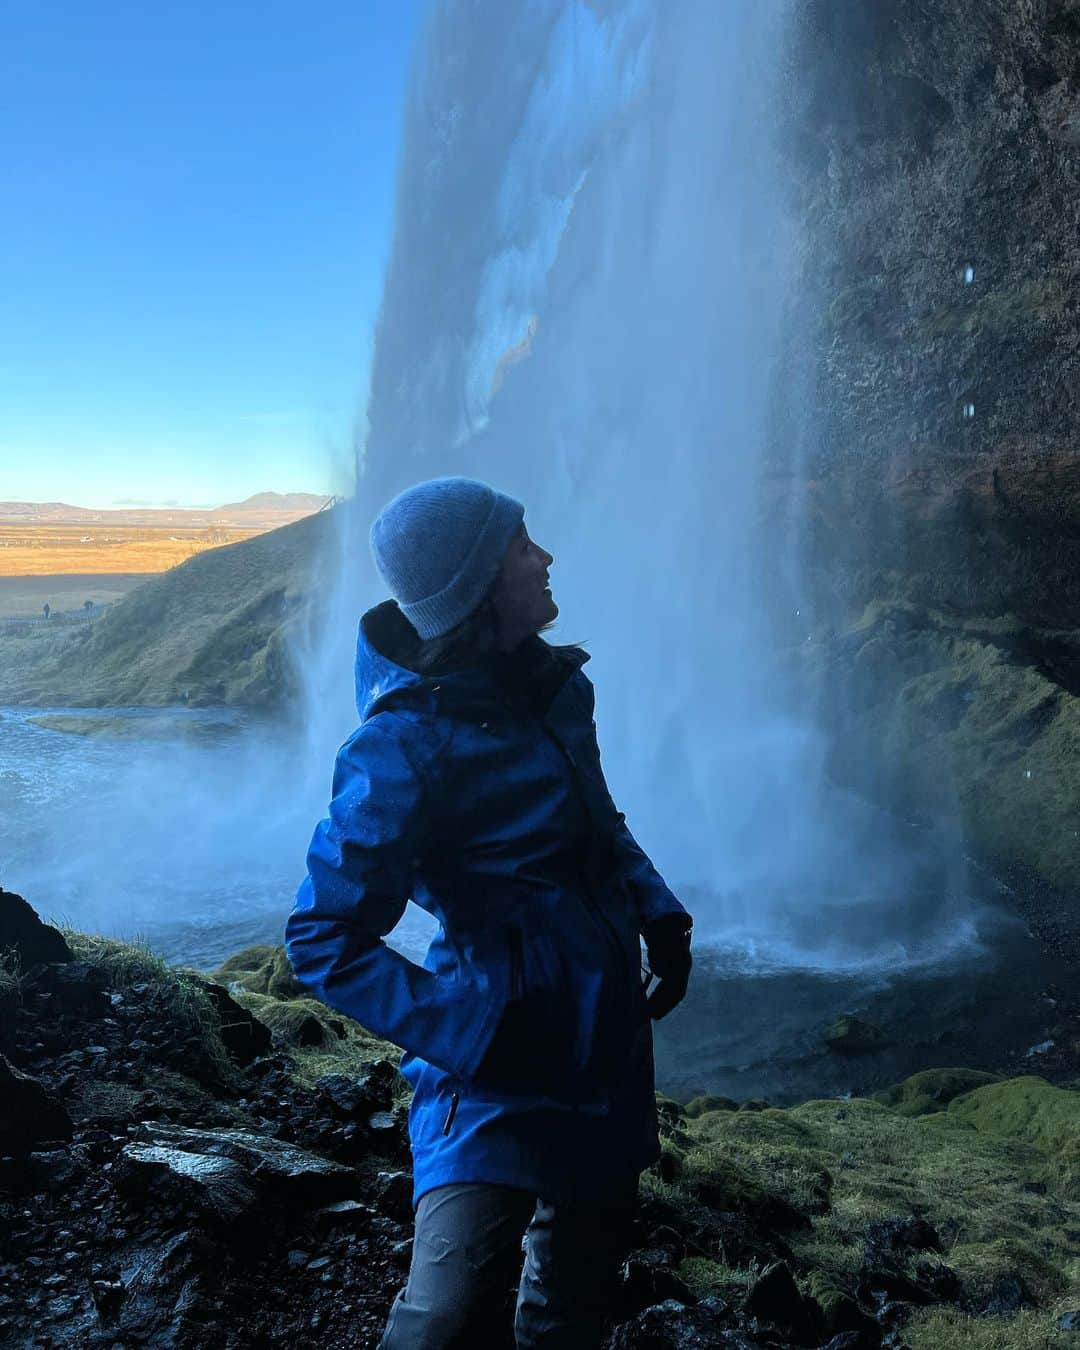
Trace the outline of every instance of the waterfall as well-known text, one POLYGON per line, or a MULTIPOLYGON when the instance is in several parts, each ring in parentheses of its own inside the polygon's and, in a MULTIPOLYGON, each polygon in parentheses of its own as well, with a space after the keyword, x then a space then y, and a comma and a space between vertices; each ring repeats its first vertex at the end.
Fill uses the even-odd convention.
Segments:
POLYGON ((409 92, 395 235, 376 340, 367 438, 355 499, 341 513, 344 558, 333 627, 312 678, 339 734, 348 730, 352 644, 358 612, 380 594, 367 557, 366 528, 383 501, 409 483, 448 472, 483 477, 524 500, 531 534, 555 555, 551 585, 562 612, 554 640, 584 642, 592 653, 601 745, 613 794, 667 879, 692 901, 700 935, 755 962, 833 968, 906 965, 933 958, 972 933, 956 858, 824 783, 824 746, 807 707, 790 706, 780 680, 766 564, 788 541, 763 536, 759 495, 774 402, 789 397, 776 381, 784 308, 797 243, 774 153, 789 0, 440 0, 427 21, 409 92))

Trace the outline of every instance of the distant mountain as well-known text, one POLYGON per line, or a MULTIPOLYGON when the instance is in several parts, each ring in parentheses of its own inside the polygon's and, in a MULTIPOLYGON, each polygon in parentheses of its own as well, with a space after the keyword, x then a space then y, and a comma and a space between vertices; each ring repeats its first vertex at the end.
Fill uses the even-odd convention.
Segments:
POLYGON ((306 493, 290 493, 282 494, 269 491, 255 494, 239 502, 226 504, 214 509, 214 514, 228 513, 245 514, 251 512, 263 513, 268 512, 282 512, 294 515, 310 514, 323 508, 330 499, 326 496, 306 493))
POLYGON ((250 527, 264 525, 276 527, 322 510, 333 498, 316 494, 261 492, 241 501, 212 508, 156 508, 132 506, 109 509, 84 508, 60 502, 30 502, 0 501, 0 523, 17 524, 84 524, 92 522, 115 525, 196 526, 209 523, 222 524, 230 521, 250 527))

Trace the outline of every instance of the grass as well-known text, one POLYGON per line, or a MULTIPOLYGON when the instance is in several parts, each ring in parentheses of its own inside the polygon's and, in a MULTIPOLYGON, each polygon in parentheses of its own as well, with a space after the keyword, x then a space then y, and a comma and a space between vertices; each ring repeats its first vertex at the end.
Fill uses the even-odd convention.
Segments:
POLYGON ((255 536, 266 531, 232 526, 225 530, 218 527, 108 525, 103 527, 85 523, 72 525, 0 524, 0 571, 4 576, 83 575, 118 573, 162 573, 201 552, 255 536))
MULTIPOLYGON (((934 1086, 924 1074, 891 1091, 894 1107, 865 1099, 811 1101, 790 1109, 756 1112, 707 1111, 690 1121, 669 1146, 678 1146, 680 1165, 667 1182, 651 1175, 642 1186, 670 1203, 696 1205, 705 1194, 716 1207, 768 1212, 769 1199, 778 1197, 809 1216, 810 1226, 785 1232, 804 1285, 852 1293, 864 1258, 867 1224, 892 1215, 928 1219, 943 1240, 943 1260, 959 1275, 968 1298, 985 1300, 1002 1277, 1018 1274, 1042 1310, 1005 1323, 1000 1319, 967 1320, 951 1313, 921 1315, 914 1347, 1053 1346, 1051 1310, 1080 1305, 1080 1258, 1071 1235, 1080 1227, 1080 1202, 1061 1164, 1080 1119, 1080 1094, 1024 1079, 990 1083, 954 1097, 931 1114, 911 1114, 911 1104, 925 1100, 934 1086), (1021 1340, 1001 1340, 1005 1326, 1015 1328, 1021 1340)), ((756 1273, 693 1257, 684 1263, 683 1278, 699 1292, 738 1292, 756 1273)), ((964 1082, 961 1071, 942 1071, 939 1085, 945 1091, 964 1082)), ((909 1274, 918 1260, 938 1260, 929 1253, 912 1253, 909 1274)))
POLYGON ((134 588, 94 623, 62 628, 41 641, 0 633, 0 702, 77 706, 130 705, 240 705, 280 708, 288 702, 296 683, 289 646, 311 617, 311 600, 319 591, 322 562, 334 542, 335 512, 325 511, 231 545, 207 550, 134 588))
POLYGON ((168 1016, 175 1027, 178 1041, 194 1035, 198 1037, 215 1072, 223 1084, 234 1087, 239 1081, 237 1069, 226 1051, 220 1035, 221 1022, 211 1000, 194 974, 168 966, 142 940, 124 941, 85 934, 66 928, 62 931, 76 961, 86 963, 98 972, 110 992, 122 992, 137 984, 150 984, 165 999, 168 1016))
POLYGON ((1009 1317, 971 1317, 952 1309, 923 1309, 916 1312, 905 1330, 905 1340, 913 1350, 1065 1350, 1078 1344, 1075 1334, 1057 1330, 1054 1315, 1039 1311, 1023 1310, 1009 1317))

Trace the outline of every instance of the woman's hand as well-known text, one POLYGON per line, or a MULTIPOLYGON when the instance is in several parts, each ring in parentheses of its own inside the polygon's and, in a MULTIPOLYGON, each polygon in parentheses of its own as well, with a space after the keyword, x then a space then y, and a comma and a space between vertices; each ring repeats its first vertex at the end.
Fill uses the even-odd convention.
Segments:
POLYGON ((685 997, 692 967, 691 945, 692 919, 686 913, 671 913, 647 923, 643 929, 649 972, 660 981, 647 998, 648 1009, 652 1020, 660 1020, 676 1007, 685 997))

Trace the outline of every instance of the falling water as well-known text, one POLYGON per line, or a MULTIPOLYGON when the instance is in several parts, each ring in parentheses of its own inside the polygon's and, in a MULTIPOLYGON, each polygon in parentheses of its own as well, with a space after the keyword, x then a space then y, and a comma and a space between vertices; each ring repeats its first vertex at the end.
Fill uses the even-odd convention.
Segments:
POLYGON ((395 239, 377 336, 366 452, 356 501, 343 513, 345 580, 336 602, 343 618, 316 671, 317 706, 347 726, 349 650, 359 609, 378 595, 365 552, 369 518, 393 492, 424 477, 459 472, 487 478, 525 500, 531 534, 554 553, 553 589, 562 611, 556 638, 589 645, 606 766, 617 801, 669 880, 693 900, 700 932, 750 965, 845 969, 918 965, 972 939, 958 850, 923 837, 825 784, 823 744, 806 709, 785 706, 769 624, 764 560, 788 543, 762 535, 759 489, 774 403, 790 396, 777 383, 777 358, 795 243, 774 158, 775 117, 790 0, 489 0, 442 0, 427 25, 409 96, 395 239))

